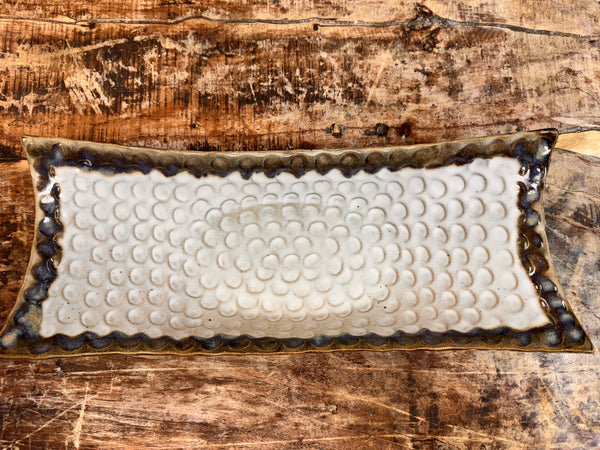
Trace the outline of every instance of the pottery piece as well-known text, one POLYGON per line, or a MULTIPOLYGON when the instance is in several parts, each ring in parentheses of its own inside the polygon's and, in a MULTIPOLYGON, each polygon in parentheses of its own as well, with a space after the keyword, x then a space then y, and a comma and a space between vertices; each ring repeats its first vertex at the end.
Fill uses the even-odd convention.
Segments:
POLYGON ((9 356, 48 356, 108 352, 283 352, 344 349, 499 348, 534 350, 590 351, 592 345, 567 304, 550 261, 541 202, 543 183, 556 133, 550 130, 429 145, 370 149, 271 152, 203 153, 152 150, 48 138, 23 138, 34 178, 37 208, 36 237, 23 289, 0 339, 0 353, 9 356))

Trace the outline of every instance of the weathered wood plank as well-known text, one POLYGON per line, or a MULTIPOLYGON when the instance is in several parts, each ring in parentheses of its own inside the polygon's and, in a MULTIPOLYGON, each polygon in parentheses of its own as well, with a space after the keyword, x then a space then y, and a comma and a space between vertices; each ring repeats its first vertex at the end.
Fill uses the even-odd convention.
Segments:
POLYGON ((109 0, 92 1, 88 0, 67 2, 56 0, 48 0, 40 3, 32 0, 8 0, 0 4, 0 17, 36 20, 53 20, 67 23, 82 22, 134 22, 172 23, 195 17, 218 21, 281 21, 294 22, 315 19, 328 19, 340 22, 389 23, 409 21, 414 18, 416 10, 429 10, 436 15, 451 20, 463 22, 476 22, 482 24, 499 24, 518 27, 529 28, 533 31, 584 34, 598 34, 600 7, 594 0, 559 0, 541 3, 535 0, 508 0, 501 2, 483 2, 476 0, 451 1, 435 0, 398 2, 393 0, 333 0, 325 2, 283 0, 279 1, 260 0, 249 2, 241 2, 233 0, 218 0, 198 1, 128 0, 116 4, 109 0))
MULTIPOLYGON (((205 446, 220 447, 300 448, 304 447, 335 448, 354 446, 362 448, 391 448, 395 446, 476 448, 600 447, 600 357, 597 349, 594 354, 558 354, 468 351, 426 352, 369 352, 267 356, 205 356, 191 357, 109 356, 40 361, 2 361, 0 365, 0 444, 9 448, 54 448, 131 447, 170 448, 205 446)), ((600 300, 597 288, 600 255, 600 160, 558 150, 554 155, 547 182, 548 231, 553 258, 572 305, 597 347, 600 340, 600 300)), ((25 244, 23 239, 31 230, 32 195, 26 163, 0 163, 0 182, 2 222, 9 218, 19 231, 2 243, 2 255, 8 255, 25 244)), ((7 264, 4 256, 0 264, 8 281, 18 279, 25 270, 25 254, 7 264)), ((5 294, 0 299, 0 309, 5 313, 12 302, 5 294)))
POLYGON ((0 323, 4 323, 19 291, 27 266, 33 238, 34 218, 34 210, 33 189, 27 161, 18 161, 16 162, 0 163, 0 323))
POLYGON ((356 445, 369 448, 386 448, 393 443, 431 448, 434 444, 470 448, 488 445, 494 448, 541 447, 559 442, 597 445, 597 416, 592 403, 598 397, 581 391, 570 398, 556 396, 561 390, 576 391, 579 383, 594 383, 593 372, 587 367, 573 367, 558 373, 539 362, 496 353, 444 353, 444 359, 433 353, 360 353, 312 354, 277 357, 186 359, 167 363, 161 358, 140 357, 112 360, 93 358, 39 362, 32 370, 22 363, 11 364, 1 372, 9 378, 17 371, 24 380, 12 389, 11 407, 3 407, 5 432, 0 442, 18 447, 81 446, 169 448, 207 445, 244 447, 263 443, 264 448, 299 448, 316 444, 328 449, 356 445), (591 404, 581 404, 582 397, 591 404))
POLYGON ((598 35, 594 23, 587 23, 585 34, 499 27, 488 24, 449 21, 421 7, 401 24, 340 24, 322 18, 318 22, 234 23, 195 19, 167 24, 110 22, 93 24, 11 19, 0 20, 0 153, 4 158, 21 158, 20 135, 49 135, 133 145, 183 149, 233 149, 348 147, 426 142, 547 127, 564 129, 598 127, 600 114, 600 84, 598 35))
POLYGON ((573 133, 560 135, 556 145, 560 148, 567 149, 574 152, 595 157, 600 158, 600 131, 587 131, 589 132, 573 133))

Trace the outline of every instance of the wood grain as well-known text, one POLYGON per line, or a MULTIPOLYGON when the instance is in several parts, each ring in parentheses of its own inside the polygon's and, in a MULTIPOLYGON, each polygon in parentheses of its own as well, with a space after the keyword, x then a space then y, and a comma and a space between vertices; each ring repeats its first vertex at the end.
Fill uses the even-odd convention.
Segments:
POLYGON ((0 163, 0 288, 0 322, 4 324, 19 292, 26 269, 32 245, 35 214, 34 210, 33 189, 27 161, 0 163))
POLYGON ((555 126, 561 130, 598 128, 600 86, 598 4, 582 1, 583 13, 558 5, 535 8, 527 2, 518 3, 525 16, 513 21, 510 5, 477 7, 475 2, 445 8, 439 1, 428 6, 411 3, 400 7, 384 2, 360 8, 358 3, 333 2, 330 6, 299 8, 256 6, 236 9, 232 3, 178 5, 179 12, 149 1, 136 2, 130 14, 123 8, 111 8, 107 2, 38 5, 33 3, 5 4, 0 23, 0 139, 3 158, 21 158, 20 135, 44 135, 165 148, 208 150, 229 150, 367 146, 426 142, 555 126), (194 8, 210 8, 211 16, 200 15, 194 8), (363 10, 373 10, 356 22, 363 10))
POLYGON ((558 147, 582 154, 600 158, 600 131, 587 131, 589 132, 571 133, 560 135, 557 144, 558 147))
POLYGON ((467 0, 450 2, 439 0, 397 2, 393 0, 330 0, 325 2, 280 0, 276 1, 262 0, 243 2, 234 0, 176 1, 152 0, 125 0, 117 4, 109 0, 100 0, 96 2, 48 0, 41 2, 30 0, 6 0, 0 6, 0 17, 36 20, 54 20, 66 23, 87 22, 99 23, 106 22, 135 22, 172 23, 200 17, 215 21, 241 22, 246 21, 307 21, 325 19, 332 21, 374 23, 386 24, 411 20, 416 10, 429 10, 437 15, 456 21, 529 28, 536 31, 588 34, 596 30, 600 22, 600 6, 594 0, 556 0, 551 3, 541 3, 535 0, 507 0, 500 2, 486 2, 467 0))

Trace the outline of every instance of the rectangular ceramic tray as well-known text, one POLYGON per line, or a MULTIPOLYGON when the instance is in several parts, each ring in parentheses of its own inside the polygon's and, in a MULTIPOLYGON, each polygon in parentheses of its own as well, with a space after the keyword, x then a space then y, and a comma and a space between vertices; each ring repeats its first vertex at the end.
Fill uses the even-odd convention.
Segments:
POLYGON ((549 255, 541 197, 550 154, 558 133, 549 130, 429 145, 368 149, 270 152, 204 153, 153 150, 49 138, 26 137, 23 141, 30 163, 36 195, 36 232, 30 262, 21 293, 0 338, 0 354, 7 356, 56 356, 109 352, 149 353, 294 352, 304 351, 481 348, 533 350, 590 351, 591 344, 564 298, 549 255))

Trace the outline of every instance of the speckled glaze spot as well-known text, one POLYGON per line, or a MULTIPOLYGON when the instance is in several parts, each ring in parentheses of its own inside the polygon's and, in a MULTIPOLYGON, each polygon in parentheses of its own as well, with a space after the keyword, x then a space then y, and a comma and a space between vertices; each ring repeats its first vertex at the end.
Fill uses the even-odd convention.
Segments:
POLYGON ((477 328, 490 329, 502 326, 524 331, 548 323, 536 291, 518 257, 517 204, 519 163, 511 158, 497 157, 465 165, 425 169, 381 170, 374 174, 360 172, 347 179, 340 170, 307 173, 300 179, 286 172, 270 178, 259 172, 245 180, 237 171, 222 177, 197 178, 184 172, 168 177, 159 172, 106 175, 73 167, 57 167, 55 176, 60 188, 60 221, 66 226, 60 243, 65 251, 42 307, 41 336, 60 334, 75 336, 90 331, 102 337, 114 332, 180 339, 192 336, 206 338, 218 335, 287 338, 375 334, 388 337, 400 330, 412 334, 420 330, 469 332, 477 328), (101 233, 94 225, 104 225, 101 233))

